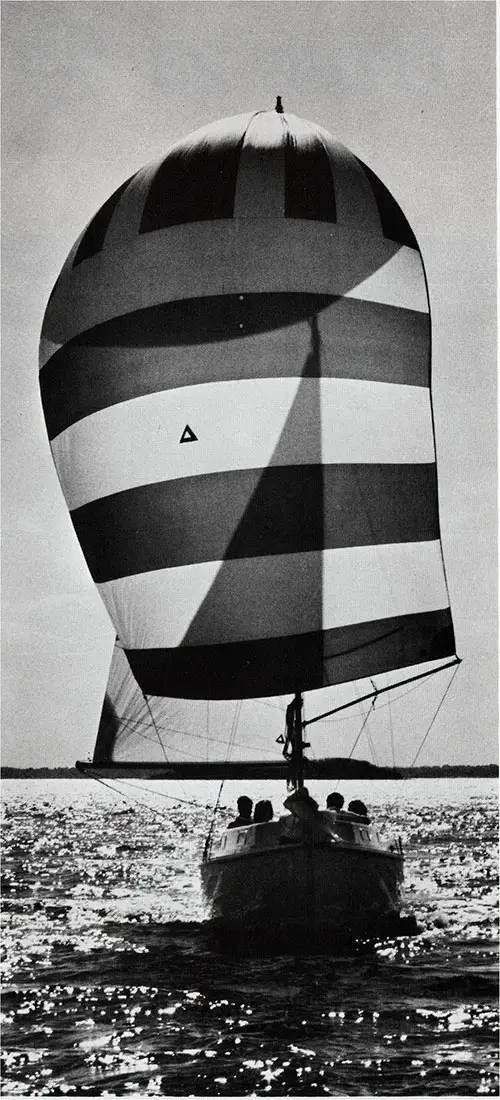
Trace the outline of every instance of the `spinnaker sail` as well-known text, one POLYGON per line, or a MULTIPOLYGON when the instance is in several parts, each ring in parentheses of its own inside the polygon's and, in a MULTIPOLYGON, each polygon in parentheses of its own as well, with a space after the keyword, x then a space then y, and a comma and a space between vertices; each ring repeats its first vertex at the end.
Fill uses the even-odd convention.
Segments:
MULTIPOLYGON (((398 204, 373 172, 322 128, 288 113, 262 111, 216 122, 178 142, 165 156, 128 179, 95 215, 70 252, 47 306, 41 341, 41 393, 54 460, 78 539, 119 638, 124 687, 136 684, 142 707, 156 705, 153 698, 244 699, 310 690, 447 658, 456 652, 441 548, 430 383, 430 316, 424 269, 416 239, 398 204)), ((96 759, 109 759, 114 714, 110 710, 97 740, 96 759)), ((155 734, 146 751, 163 761, 155 734)), ((134 727, 128 702, 122 714, 134 727)))

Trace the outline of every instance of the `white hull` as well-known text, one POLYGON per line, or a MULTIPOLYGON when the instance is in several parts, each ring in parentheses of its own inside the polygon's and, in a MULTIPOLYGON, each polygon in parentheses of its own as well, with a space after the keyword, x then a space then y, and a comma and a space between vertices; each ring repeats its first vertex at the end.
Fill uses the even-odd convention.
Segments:
MULTIPOLYGON (((403 857, 396 845, 382 844, 375 830, 369 826, 341 828, 335 826, 335 815, 323 813, 320 824, 328 827, 317 829, 314 837, 296 836, 295 843, 290 835, 289 819, 229 831, 201 868, 202 883, 213 921, 222 925, 251 928, 303 928, 348 934, 368 934, 385 920, 399 916, 403 879, 403 857), (339 834, 348 831, 348 839, 339 834)), ((298 834, 296 823, 291 826, 298 834)))

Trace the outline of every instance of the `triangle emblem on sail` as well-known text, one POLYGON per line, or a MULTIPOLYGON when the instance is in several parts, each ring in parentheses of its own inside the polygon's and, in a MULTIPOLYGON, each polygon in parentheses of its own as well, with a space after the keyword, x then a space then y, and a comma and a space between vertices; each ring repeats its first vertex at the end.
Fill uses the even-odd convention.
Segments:
POLYGON ((196 435, 187 423, 180 438, 180 443, 198 441, 198 437, 196 435))

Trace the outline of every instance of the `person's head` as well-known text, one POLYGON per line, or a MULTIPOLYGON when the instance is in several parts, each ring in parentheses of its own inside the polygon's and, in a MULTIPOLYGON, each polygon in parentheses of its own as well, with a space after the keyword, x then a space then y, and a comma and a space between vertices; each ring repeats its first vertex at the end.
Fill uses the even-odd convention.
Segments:
POLYGON ((354 800, 349 803, 348 810, 353 813, 362 816, 367 816, 367 809, 364 803, 360 800, 354 800))
POLYGON ((251 799, 247 796, 240 796, 237 801, 238 811, 240 816, 246 818, 251 818, 252 809, 253 803, 251 799))
POLYGON ((257 803, 254 814, 254 823, 263 823, 271 820, 273 816, 273 810, 271 802, 267 800, 264 800, 257 803))
POLYGON ((338 792, 332 792, 327 796, 326 805, 328 809, 333 809, 337 811, 341 810, 344 804, 344 799, 342 795, 338 792))

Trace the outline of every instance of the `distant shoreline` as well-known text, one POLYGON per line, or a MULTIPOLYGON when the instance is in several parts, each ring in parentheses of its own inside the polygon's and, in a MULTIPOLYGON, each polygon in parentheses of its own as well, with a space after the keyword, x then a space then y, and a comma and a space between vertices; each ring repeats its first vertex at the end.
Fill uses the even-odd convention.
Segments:
MULTIPOLYGON (((479 766, 455 765, 432 766, 409 768, 397 768, 394 775, 386 775, 382 778, 462 778, 499 778, 499 767, 497 763, 479 766)), ((0 769, 0 779, 80 779, 88 778, 74 768, 22 768, 5 766, 0 769)))

